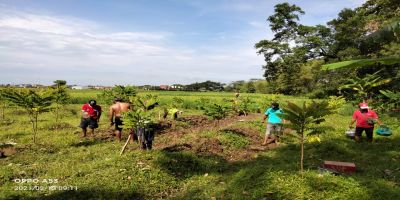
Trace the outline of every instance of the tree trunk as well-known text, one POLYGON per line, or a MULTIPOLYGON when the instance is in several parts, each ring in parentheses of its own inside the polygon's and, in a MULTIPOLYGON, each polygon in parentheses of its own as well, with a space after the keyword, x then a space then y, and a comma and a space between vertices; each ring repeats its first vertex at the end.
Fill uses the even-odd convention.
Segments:
POLYGON ((56 109, 56 128, 55 126, 56 130, 56 133, 58 133, 59 125, 58 120, 59 122, 59 104, 57 104, 56 109))
POLYGON ((301 133, 301 172, 303 172, 303 168, 304 156, 304 133, 301 133))
POLYGON ((2 119, 5 120, 5 111, 6 105, 4 102, 2 105, 2 119))
POLYGON ((33 131, 33 143, 36 143, 36 137, 37 129, 38 115, 36 112, 34 115, 33 131))
POLYGON ((59 106, 57 103, 56 110, 56 125, 58 125, 59 113, 59 106))

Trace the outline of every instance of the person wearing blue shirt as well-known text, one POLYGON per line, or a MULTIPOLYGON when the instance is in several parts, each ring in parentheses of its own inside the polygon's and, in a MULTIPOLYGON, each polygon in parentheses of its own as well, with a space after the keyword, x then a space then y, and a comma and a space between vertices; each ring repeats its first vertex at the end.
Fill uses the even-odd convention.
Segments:
MULTIPOLYGON (((282 120, 278 115, 283 113, 283 111, 279 108, 279 104, 277 103, 272 103, 271 107, 267 109, 265 113, 264 112, 263 123, 267 120, 267 126, 265 135, 263 145, 266 145, 269 138, 270 140, 272 132, 272 131, 277 132, 281 132, 282 128, 282 120), (267 119, 268 117, 268 121, 267 119)), ((271 140, 274 141, 275 139, 271 140)))

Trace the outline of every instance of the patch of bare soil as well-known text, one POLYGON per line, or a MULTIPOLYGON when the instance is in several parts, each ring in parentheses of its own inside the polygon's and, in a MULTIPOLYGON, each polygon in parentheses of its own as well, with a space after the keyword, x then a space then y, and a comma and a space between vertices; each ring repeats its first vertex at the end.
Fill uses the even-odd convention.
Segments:
POLYGON ((56 130, 69 129, 73 129, 76 127, 68 123, 62 122, 61 122, 57 124, 54 124, 48 127, 47 129, 52 130, 56 130))
POLYGON ((222 154, 224 150, 222 146, 221 147, 221 143, 218 139, 214 138, 198 138, 197 140, 193 142, 194 148, 193 148, 196 153, 204 155, 220 155, 222 154))
POLYGON ((0 149, 0 158, 5 158, 15 154, 18 152, 16 148, 12 147, 5 147, 7 148, 0 149))
MULTIPOLYGON (((90 135, 90 133, 88 133, 90 138, 91 137, 92 137, 97 140, 106 141, 111 141, 115 140, 115 135, 114 130, 110 130, 112 129, 108 130, 103 130, 95 131, 94 135, 90 135)), ((125 131, 126 135, 127 134, 126 132, 128 131, 125 131)))
POLYGON ((176 119, 179 121, 185 122, 193 126, 196 126, 204 124, 209 124, 210 122, 210 120, 205 116, 198 115, 196 116, 189 116, 176 119))
POLYGON ((166 129, 162 131, 164 135, 159 135, 159 137, 163 137, 163 144, 155 142, 154 148, 170 152, 183 151, 190 151, 202 155, 218 155, 223 157, 229 161, 234 161, 251 159, 257 156, 257 153, 278 147, 276 143, 269 144, 266 146, 262 146, 263 139, 259 131, 254 128, 243 126, 245 127, 232 127, 232 125, 245 121, 250 121, 259 118, 259 114, 253 114, 245 116, 237 116, 221 120, 216 123, 203 116, 193 116, 182 118, 182 121, 191 124, 191 126, 179 130, 173 129, 166 129), (196 133, 206 130, 218 130, 224 132, 230 132, 247 138, 252 144, 240 149, 224 149, 224 147, 217 138, 212 138, 198 137, 196 133), (192 141, 180 144, 175 141, 186 134, 194 134, 192 141))

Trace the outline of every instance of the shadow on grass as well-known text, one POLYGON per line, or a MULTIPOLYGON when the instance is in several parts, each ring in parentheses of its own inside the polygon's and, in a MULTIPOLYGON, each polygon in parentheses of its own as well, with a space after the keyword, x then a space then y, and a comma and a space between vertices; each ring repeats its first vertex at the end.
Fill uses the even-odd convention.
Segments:
POLYGON ((228 162, 222 157, 217 155, 203 156, 177 148, 173 152, 163 151, 157 163, 161 168, 179 179, 189 179, 197 176, 195 180, 202 179, 204 174, 216 175, 218 182, 212 182, 202 185, 195 184, 186 186, 184 191, 178 194, 177 199, 206 199, 212 197, 228 199, 324 199, 334 197, 341 199, 400 199, 400 155, 399 151, 400 143, 400 137, 391 138, 377 138, 375 143, 356 143, 352 140, 344 138, 316 143, 309 143, 305 145, 304 174, 299 173, 300 159, 300 146, 295 144, 284 145, 269 153, 260 155, 255 159, 233 162, 228 162), (327 174, 319 174, 318 169, 322 164, 324 160, 332 160, 346 162, 354 162, 359 170, 355 174, 334 176, 327 174), (222 180, 223 186, 218 183, 222 180))
POLYGON ((99 139, 85 139, 87 140, 80 141, 76 143, 71 144, 70 146, 73 147, 85 147, 94 145, 107 142, 108 141, 106 141, 99 139))
POLYGON ((1 134, 2 138, 17 138, 29 135, 33 137, 33 133, 28 132, 24 131, 25 132, 8 133, 3 133, 1 134))
POLYGON ((220 156, 214 155, 196 155, 190 152, 186 151, 179 151, 183 148, 188 148, 185 145, 179 146, 174 145, 174 146, 163 151, 162 150, 162 154, 156 162, 161 168, 169 173, 179 179, 184 179, 189 178, 195 175, 203 175, 206 173, 222 173, 227 170, 226 160, 220 156))

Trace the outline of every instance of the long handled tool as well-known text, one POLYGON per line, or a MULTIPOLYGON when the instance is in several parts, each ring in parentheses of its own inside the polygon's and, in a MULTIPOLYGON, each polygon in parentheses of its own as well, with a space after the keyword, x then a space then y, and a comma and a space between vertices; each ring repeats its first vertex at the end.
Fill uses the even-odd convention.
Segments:
POLYGON ((131 138, 133 133, 132 134, 130 133, 127 140, 126 141, 126 142, 122 148, 120 154, 121 156, 123 154, 126 148, 126 147, 128 144, 131 138))

